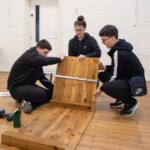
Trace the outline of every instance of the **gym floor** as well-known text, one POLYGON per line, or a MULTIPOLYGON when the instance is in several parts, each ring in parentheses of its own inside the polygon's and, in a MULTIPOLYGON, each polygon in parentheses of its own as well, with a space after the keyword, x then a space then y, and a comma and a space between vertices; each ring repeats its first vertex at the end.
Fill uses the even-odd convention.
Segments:
MULTIPOLYGON (((119 112, 121 111, 119 108, 115 109, 109 108, 109 103, 114 100, 103 93, 97 100, 95 108, 95 112, 93 117, 86 129, 81 139, 76 148, 76 150, 149 150, 150 148, 150 97, 150 93, 143 97, 137 98, 140 103, 140 107, 137 109, 132 117, 125 117, 120 115, 119 112)), ((18 105, 11 97, 0 97, 0 109, 5 109, 6 113, 11 113, 15 110, 18 105)), ((30 119, 36 115, 42 113, 47 106, 46 104, 34 110, 31 114, 26 114, 22 113, 21 120, 22 124, 30 119)), ((19 129, 13 127, 13 122, 7 122, 4 118, 0 118, 0 135, 7 130, 16 131, 19 129)), ((7 81, 8 73, 0 72, 0 92, 6 92, 7 81)), ((20 150, 19 148, 11 147, 4 145, 0 144, 0 150, 20 150)), ((150 82, 147 82, 148 90, 150 86, 150 82)), ((1 135, 0 138, 1 141, 1 135)))

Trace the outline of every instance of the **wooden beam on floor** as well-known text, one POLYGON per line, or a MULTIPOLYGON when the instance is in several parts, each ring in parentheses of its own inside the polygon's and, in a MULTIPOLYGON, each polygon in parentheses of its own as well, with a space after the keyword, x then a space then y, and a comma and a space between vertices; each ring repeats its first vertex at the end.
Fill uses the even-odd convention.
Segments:
POLYGON ((64 143, 60 142, 50 139, 42 138, 38 137, 30 136, 23 134, 22 134, 15 132, 9 131, 5 131, 2 135, 1 139, 2 143, 2 144, 6 144, 8 145, 17 147, 22 148, 29 150, 68 150, 68 145, 64 143))
POLYGON ((92 112, 94 108, 93 109, 94 106, 86 104, 76 103, 72 104, 72 103, 62 101, 62 102, 55 100, 51 100, 50 106, 57 107, 66 108, 73 109, 77 110, 88 111, 92 112))

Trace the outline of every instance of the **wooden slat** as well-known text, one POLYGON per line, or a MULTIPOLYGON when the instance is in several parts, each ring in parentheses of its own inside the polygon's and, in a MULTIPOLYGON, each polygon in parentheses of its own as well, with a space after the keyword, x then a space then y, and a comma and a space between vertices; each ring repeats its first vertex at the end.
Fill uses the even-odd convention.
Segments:
POLYGON ((66 76, 70 76, 82 78, 95 79, 97 79, 98 68, 99 60, 98 58, 86 58, 82 61, 78 61, 78 58, 76 57, 66 57, 64 61, 58 64, 57 71, 56 69, 56 74, 66 76))
POLYGON ((29 150, 68 150, 68 148, 67 144, 66 144, 59 142, 55 141, 51 139, 42 138, 38 137, 30 136, 23 134, 22 134, 15 132, 9 131, 7 131, 2 134, 2 144, 5 144, 17 147, 22 148, 29 150))
POLYGON ((87 111, 93 111, 94 107, 90 105, 86 104, 85 106, 85 104, 77 103, 73 103, 73 104, 68 102, 62 101, 60 104, 60 101, 54 100, 52 100, 50 104, 51 106, 56 107, 66 108, 78 110, 87 111))

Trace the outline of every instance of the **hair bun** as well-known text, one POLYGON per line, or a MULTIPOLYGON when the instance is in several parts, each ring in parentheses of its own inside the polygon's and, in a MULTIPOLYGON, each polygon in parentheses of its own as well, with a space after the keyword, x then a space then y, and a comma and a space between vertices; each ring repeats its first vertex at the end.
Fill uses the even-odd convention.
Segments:
POLYGON ((84 17, 82 16, 80 16, 76 19, 79 21, 84 21, 84 17))

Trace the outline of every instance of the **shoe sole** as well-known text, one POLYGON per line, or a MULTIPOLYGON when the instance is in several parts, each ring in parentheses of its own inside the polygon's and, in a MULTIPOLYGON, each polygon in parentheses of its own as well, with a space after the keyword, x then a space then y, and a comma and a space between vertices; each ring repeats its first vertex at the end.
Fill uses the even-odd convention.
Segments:
POLYGON ((28 114, 31 113, 32 109, 32 107, 31 107, 27 105, 23 108, 22 109, 23 112, 28 114))
POLYGON ((21 108, 24 113, 30 113, 32 110, 32 106, 29 105, 31 104, 29 104, 24 100, 21 105, 21 108))
POLYGON ((123 114, 123 116, 132 116, 137 108, 138 108, 140 104, 138 100, 137 103, 137 104, 131 114, 127 115, 123 114))
POLYGON ((117 106, 112 106, 110 105, 111 108, 123 108, 124 106, 124 104, 121 104, 117 106))

